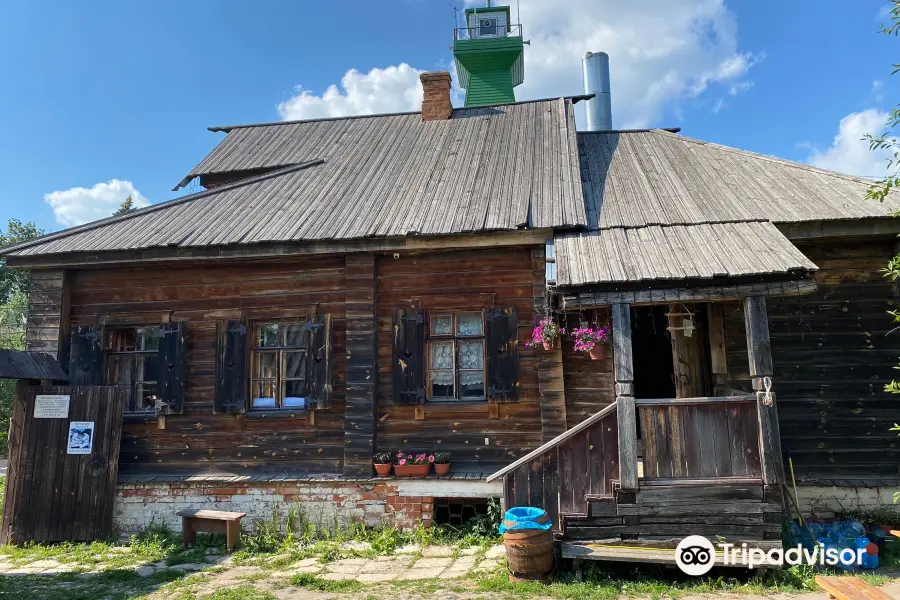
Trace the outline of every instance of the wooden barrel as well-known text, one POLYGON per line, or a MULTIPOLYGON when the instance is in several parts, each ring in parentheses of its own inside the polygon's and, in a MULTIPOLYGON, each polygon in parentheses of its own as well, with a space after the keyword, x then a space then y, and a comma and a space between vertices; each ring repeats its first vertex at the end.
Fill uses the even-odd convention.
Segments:
POLYGON ((504 545, 506 550, 509 576, 509 581, 547 581, 552 573, 554 560, 552 532, 539 530, 516 530, 504 532, 504 545))

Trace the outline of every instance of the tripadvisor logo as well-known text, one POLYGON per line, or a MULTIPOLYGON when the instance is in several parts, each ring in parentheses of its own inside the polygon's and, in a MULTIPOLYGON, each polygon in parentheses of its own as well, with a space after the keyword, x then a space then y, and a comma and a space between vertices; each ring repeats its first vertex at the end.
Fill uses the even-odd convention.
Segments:
MULTIPOLYGON (((780 547, 767 550, 749 546, 746 542, 737 547, 734 543, 719 543, 720 564, 724 566, 737 566, 751 569, 762 566, 775 567, 802 565, 814 565, 827 566, 848 565, 862 566, 864 554, 878 554, 877 545, 869 543, 865 548, 841 548, 818 545, 811 548, 806 548, 800 545, 786 549, 780 547)), ((675 561, 679 569, 686 574, 693 576, 700 576, 709 572, 716 562, 717 547, 704 536, 693 535, 682 539, 675 549, 675 561)))
POLYGON ((712 543, 704 536, 694 535, 682 539, 675 549, 675 556, 676 564, 681 571, 692 576, 701 576, 710 571, 715 561, 715 549, 712 543))

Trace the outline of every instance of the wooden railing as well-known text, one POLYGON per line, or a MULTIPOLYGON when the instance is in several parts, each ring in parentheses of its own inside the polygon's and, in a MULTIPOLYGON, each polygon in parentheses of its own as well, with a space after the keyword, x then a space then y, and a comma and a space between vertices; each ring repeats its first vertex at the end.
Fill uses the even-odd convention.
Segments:
POLYGON ((559 525, 559 514, 585 514, 587 510, 586 496, 608 496, 613 494, 613 482, 619 479, 619 459, 617 405, 613 403, 576 426, 487 478, 488 482, 504 477, 504 494, 508 506, 532 506, 545 508, 554 524, 559 525))
POLYGON ((737 396, 676 399, 635 399, 643 447, 643 476, 638 485, 670 483, 674 485, 691 480, 718 478, 735 478, 756 481, 762 478, 760 454, 760 435, 756 395, 737 396))

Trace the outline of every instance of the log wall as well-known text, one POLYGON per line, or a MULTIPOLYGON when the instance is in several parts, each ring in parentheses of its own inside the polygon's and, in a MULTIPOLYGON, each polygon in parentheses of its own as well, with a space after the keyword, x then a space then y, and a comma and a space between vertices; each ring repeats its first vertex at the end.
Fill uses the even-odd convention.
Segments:
MULTIPOLYGON (((783 451, 791 455, 797 476, 802 479, 873 479, 900 475, 900 439, 887 429, 900 420, 900 398, 883 392, 883 386, 899 373, 894 368, 900 359, 900 333, 886 334, 895 327, 886 311, 898 309, 898 288, 879 273, 894 253, 894 239, 839 242, 795 243, 820 269, 816 276, 818 291, 801 297, 769 298, 767 302, 774 371, 773 379, 777 400, 783 451)), ((731 386, 750 391, 743 317, 738 304, 729 304, 725 307, 727 357, 731 386)))
MULTIPOLYGON (((615 401, 615 382, 613 372, 612 348, 610 344, 607 350, 607 359, 598 361, 591 360, 586 353, 573 351, 574 342, 566 336, 562 343, 567 428, 571 428, 615 401)), ((584 310, 585 319, 595 320, 602 325, 609 324, 609 307, 603 307, 596 310, 584 310)), ((564 326, 568 329, 578 327, 581 313, 568 313, 564 326)))
POLYGON ((451 452, 454 470, 463 469, 489 474, 526 454, 542 443, 542 427, 536 351, 523 348, 530 336, 534 321, 534 292, 535 270, 543 271, 534 264, 531 249, 514 248, 413 255, 404 254, 398 260, 389 255, 380 257, 377 264, 378 279, 377 296, 379 380, 377 390, 377 450, 382 451, 405 450, 414 451, 437 450, 451 452), (519 323, 520 387, 519 402, 489 405, 484 402, 412 405, 394 405, 392 399, 392 314, 395 309, 416 306, 429 310, 479 310, 489 305, 517 307, 519 323))
POLYGON ((139 324, 159 323, 164 317, 188 322, 188 373, 183 414, 166 416, 164 429, 159 429, 156 421, 124 424, 120 460, 123 470, 139 468, 160 471, 195 470, 199 469, 224 470, 240 467, 293 468, 322 472, 340 472, 344 456, 344 430, 346 339, 344 258, 322 258, 313 260, 286 259, 273 262, 175 267, 163 266, 74 271, 71 276, 71 319, 73 324, 94 324, 102 317, 139 324), (317 307, 320 314, 332 314, 334 325, 334 388, 332 408, 317 412, 314 427, 304 418, 259 418, 248 415, 214 414, 213 409, 217 320, 240 317, 240 310, 279 308, 301 309, 317 307))

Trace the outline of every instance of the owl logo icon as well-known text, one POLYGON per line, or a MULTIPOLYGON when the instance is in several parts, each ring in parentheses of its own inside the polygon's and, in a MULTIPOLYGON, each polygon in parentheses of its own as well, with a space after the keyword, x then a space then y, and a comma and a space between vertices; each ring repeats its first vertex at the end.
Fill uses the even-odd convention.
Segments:
POLYGON ((675 550, 675 557, 678 568, 686 574, 693 576, 700 576, 709 572, 715 563, 715 549, 712 543, 704 536, 693 535, 685 538, 678 544, 675 550))

